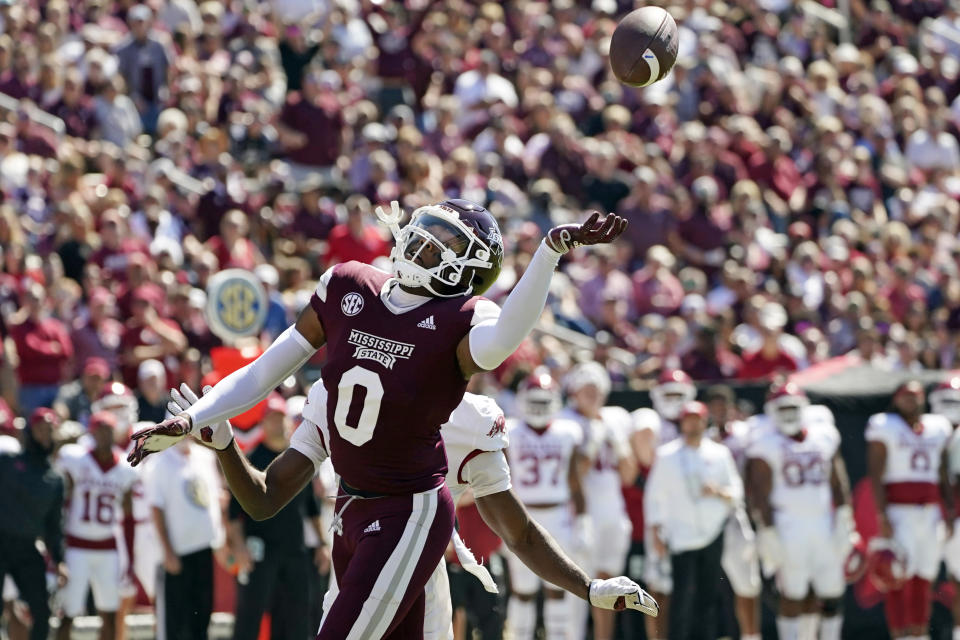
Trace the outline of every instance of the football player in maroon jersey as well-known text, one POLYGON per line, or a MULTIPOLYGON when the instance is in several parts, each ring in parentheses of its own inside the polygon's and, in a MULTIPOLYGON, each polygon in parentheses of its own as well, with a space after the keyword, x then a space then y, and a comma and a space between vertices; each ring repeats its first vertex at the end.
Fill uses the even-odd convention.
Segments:
POLYGON ((516 349, 540 316, 553 272, 562 254, 577 246, 612 242, 627 228, 625 219, 593 213, 583 225, 561 225, 550 230, 502 308, 478 296, 493 284, 502 265, 503 241, 495 219, 481 206, 465 200, 450 200, 416 209, 406 227, 399 228, 400 208, 394 203, 392 215, 377 212, 396 237, 392 275, 356 261, 335 265, 322 276, 314 296, 297 320, 256 361, 225 378, 187 411, 134 435, 137 445, 130 457, 132 464, 190 434, 216 449, 225 474, 239 502, 253 517, 270 517, 262 498, 286 483, 303 483, 313 475, 313 464, 296 451, 286 451, 269 467, 264 486, 257 481, 223 421, 254 406, 325 344, 329 355, 322 374, 328 394, 329 449, 342 484, 337 504, 338 533, 331 553, 340 591, 317 637, 327 639, 422 636, 425 583, 441 558, 453 529, 454 507, 444 482, 447 466, 439 428, 461 400, 470 376, 497 367, 516 349))

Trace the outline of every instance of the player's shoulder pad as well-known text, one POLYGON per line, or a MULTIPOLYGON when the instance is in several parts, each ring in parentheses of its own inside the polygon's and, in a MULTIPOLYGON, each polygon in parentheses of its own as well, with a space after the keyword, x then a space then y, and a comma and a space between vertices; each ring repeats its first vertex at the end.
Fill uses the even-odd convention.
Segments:
POLYGON ((829 442, 834 451, 839 447, 841 440, 841 436, 840 432, 833 423, 827 422, 818 422, 811 426, 819 435, 820 437, 829 442))
POLYGON ((57 453, 57 460, 62 463, 68 463, 82 458, 89 451, 83 446, 76 443, 70 443, 62 446, 57 453))
POLYGON ((659 415, 652 408, 644 407, 636 410, 632 412, 631 416, 633 423, 633 427, 635 431, 641 431, 647 429, 654 431, 655 433, 659 431, 661 426, 661 420, 659 415))
POLYGON ((948 419, 944 416, 936 414, 925 414, 922 419, 925 428, 931 429, 935 429, 942 437, 947 438, 950 436, 953 430, 952 425, 948 419))
POLYGON ((619 426, 623 426, 632 424, 632 418, 630 413, 622 407, 616 406, 606 406, 601 409, 601 416, 603 420, 611 422, 619 426))
POLYGON ((809 405, 804 410, 804 419, 810 421, 819 422, 823 422, 831 424, 835 424, 835 418, 831 410, 824 405, 809 405))
POLYGON ((573 438, 578 444, 582 441, 584 436, 582 427, 578 422, 562 417, 558 417, 552 421, 549 428, 552 432, 565 434, 573 438))
POLYGON ((441 427, 441 434, 445 442, 469 445, 473 448, 485 451, 496 451, 504 448, 509 444, 504 413, 493 399, 485 396, 469 393, 465 393, 462 401, 451 414, 449 420, 441 427))
POLYGON ((778 448, 782 439, 782 434, 775 429, 769 429, 765 428, 760 431, 755 432, 749 443, 745 454, 749 458, 769 459, 778 448))
POLYGON ((892 415, 888 413, 878 413, 873 415, 868 419, 864 435, 867 440, 881 440, 886 438, 890 433, 894 426, 892 419, 892 415))
POLYGON ((471 314, 470 326, 474 326, 485 322, 494 321, 499 318, 501 311, 500 307, 492 301, 486 298, 478 296, 467 298, 460 310, 471 314))
POLYGON ((656 458, 661 458, 671 456, 677 453, 680 449, 682 445, 682 438, 677 438, 657 447, 656 454, 656 458))

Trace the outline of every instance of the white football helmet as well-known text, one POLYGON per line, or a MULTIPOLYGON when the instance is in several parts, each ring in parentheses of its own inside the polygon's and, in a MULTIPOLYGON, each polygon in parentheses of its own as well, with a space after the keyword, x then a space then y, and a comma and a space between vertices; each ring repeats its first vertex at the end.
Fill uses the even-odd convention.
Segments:
POLYGON ((562 407, 562 400, 559 386, 547 370, 542 368, 533 372, 520 386, 517 393, 517 403, 522 419, 530 426, 538 429, 547 426, 562 407))
POLYGON ((929 395, 930 406, 933 413, 944 416, 954 425, 960 425, 960 376, 955 376, 943 382, 933 391, 929 395))
POLYGON ((793 382, 789 382, 781 384, 775 384, 771 388, 764 406, 765 413, 781 433, 788 436, 798 435, 803 427, 803 411, 809 404, 809 400, 801 388, 793 382))
POLYGON ((670 421, 676 422, 683 407, 696 398, 696 388, 690 376, 681 370, 665 370, 661 375, 656 386, 651 389, 650 395, 654 410, 663 418, 670 421))

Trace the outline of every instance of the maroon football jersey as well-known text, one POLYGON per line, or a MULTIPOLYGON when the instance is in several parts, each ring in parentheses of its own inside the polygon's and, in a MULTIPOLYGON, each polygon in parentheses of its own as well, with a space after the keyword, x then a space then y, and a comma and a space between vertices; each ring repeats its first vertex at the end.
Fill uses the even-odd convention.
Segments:
POLYGON ((351 488, 391 495, 411 494, 428 490, 442 484, 448 467, 439 429, 461 401, 467 385, 456 359, 456 346, 481 317, 495 317, 496 305, 479 297, 435 298, 405 313, 394 313, 380 297, 391 275, 358 261, 339 264, 325 274, 310 302, 326 332, 327 359, 321 374, 328 394, 327 412, 331 451, 336 471, 351 488))

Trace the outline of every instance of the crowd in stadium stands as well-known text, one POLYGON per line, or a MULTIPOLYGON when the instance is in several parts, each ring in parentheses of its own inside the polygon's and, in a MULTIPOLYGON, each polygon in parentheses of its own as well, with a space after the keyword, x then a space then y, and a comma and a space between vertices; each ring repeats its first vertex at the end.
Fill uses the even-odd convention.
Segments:
MULTIPOLYGON (((960 1, 850 0, 849 39, 820 16, 834 0, 677 0, 667 3, 681 28, 679 60, 668 78, 646 89, 627 88, 613 78, 604 55, 617 19, 633 1, 237 0, 0 0, 0 419, 5 427, 39 407, 55 407, 63 418, 85 423, 105 381, 121 381, 136 391, 141 420, 159 420, 165 408, 164 390, 185 380, 195 388, 210 366, 208 352, 221 343, 205 321, 206 284, 219 269, 253 269, 271 296, 264 346, 295 319, 327 266, 350 259, 387 265, 391 236, 373 217, 374 208, 399 199, 405 211, 446 198, 467 198, 485 205, 500 221, 508 250, 502 275, 488 295, 501 300, 522 273, 545 230, 595 209, 617 212, 631 221, 625 239, 563 261, 537 334, 486 382, 488 392, 517 383, 519 372, 544 362, 560 377, 578 360, 591 357, 605 366, 615 389, 648 387, 663 371, 682 368, 696 381, 757 380, 843 356, 891 371, 956 368, 960 362, 960 144, 960 1)), ((282 391, 289 396, 305 393, 297 382, 282 391)))

